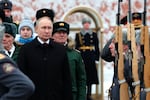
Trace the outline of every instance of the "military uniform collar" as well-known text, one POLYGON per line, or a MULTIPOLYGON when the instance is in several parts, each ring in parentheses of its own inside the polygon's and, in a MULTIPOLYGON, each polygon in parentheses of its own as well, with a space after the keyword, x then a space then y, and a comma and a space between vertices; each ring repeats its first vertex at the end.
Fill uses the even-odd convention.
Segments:
POLYGON ((90 34, 91 35, 93 33, 91 29, 87 30, 81 29, 80 31, 82 35, 90 34))

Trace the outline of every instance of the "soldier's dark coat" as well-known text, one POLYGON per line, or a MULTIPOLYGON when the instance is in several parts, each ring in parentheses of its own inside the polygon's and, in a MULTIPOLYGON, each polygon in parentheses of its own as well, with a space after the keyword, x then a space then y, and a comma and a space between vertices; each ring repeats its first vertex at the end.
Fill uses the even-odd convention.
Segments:
POLYGON ((0 100, 27 100, 33 93, 35 88, 34 85, 31 80, 18 69, 17 66, 11 59, 0 53, 0 100))
POLYGON ((51 39, 50 42, 46 47, 44 46, 35 38, 34 40, 29 43, 26 44, 21 47, 20 52, 18 58, 18 65, 19 65, 21 70, 32 79, 35 84, 36 88, 35 92, 31 98, 28 100, 72 100, 72 97, 70 72, 67 55, 65 47, 61 45, 54 43, 51 39))
POLYGON ((83 60, 85 64, 86 73, 87 79, 87 85, 96 84, 98 84, 99 83, 98 78, 96 66, 95 61, 99 61, 99 57, 100 53, 99 48, 99 43, 97 35, 95 32, 90 32, 92 33, 81 34, 81 37, 83 44, 80 43, 80 33, 77 33, 76 36, 75 40, 76 42, 76 46, 75 48, 79 50, 80 51, 81 51, 81 53, 83 60), (85 46, 94 46, 94 50, 81 50, 79 48, 84 45, 85 46))
POLYGON ((106 61, 109 62, 115 61, 115 57, 112 56, 111 53, 109 46, 111 44, 112 40, 111 38, 106 44, 102 50, 101 53, 101 58, 106 61))

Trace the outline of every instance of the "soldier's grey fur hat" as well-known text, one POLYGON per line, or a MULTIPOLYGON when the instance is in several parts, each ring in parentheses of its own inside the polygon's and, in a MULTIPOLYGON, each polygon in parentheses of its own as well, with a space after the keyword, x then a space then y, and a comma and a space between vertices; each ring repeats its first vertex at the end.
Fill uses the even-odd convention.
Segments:
POLYGON ((91 19, 89 18, 83 18, 82 20, 82 24, 83 24, 87 22, 90 24, 91 24, 91 19))

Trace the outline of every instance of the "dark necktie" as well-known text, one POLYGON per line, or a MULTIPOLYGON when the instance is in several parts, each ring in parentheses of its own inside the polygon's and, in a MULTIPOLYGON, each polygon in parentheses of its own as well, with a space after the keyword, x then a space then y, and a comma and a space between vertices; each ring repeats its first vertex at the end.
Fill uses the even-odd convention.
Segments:
POLYGON ((9 56, 11 53, 11 51, 8 51, 9 56))
POLYGON ((48 44, 47 43, 43 43, 42 45, 44 48, 48 47, 48 44))

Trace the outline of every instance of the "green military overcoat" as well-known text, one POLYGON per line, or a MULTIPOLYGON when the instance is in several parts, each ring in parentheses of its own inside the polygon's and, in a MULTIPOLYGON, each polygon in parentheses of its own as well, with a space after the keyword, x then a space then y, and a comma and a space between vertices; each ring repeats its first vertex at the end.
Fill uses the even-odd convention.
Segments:
POLYGON ((69 62, 71 75, 72 81, 72 86, 73 100, 85 100, 86 98, 86 75, 85 68, 80 52, 74 49, 68 48, 67 49, 67 53, 69 62))

